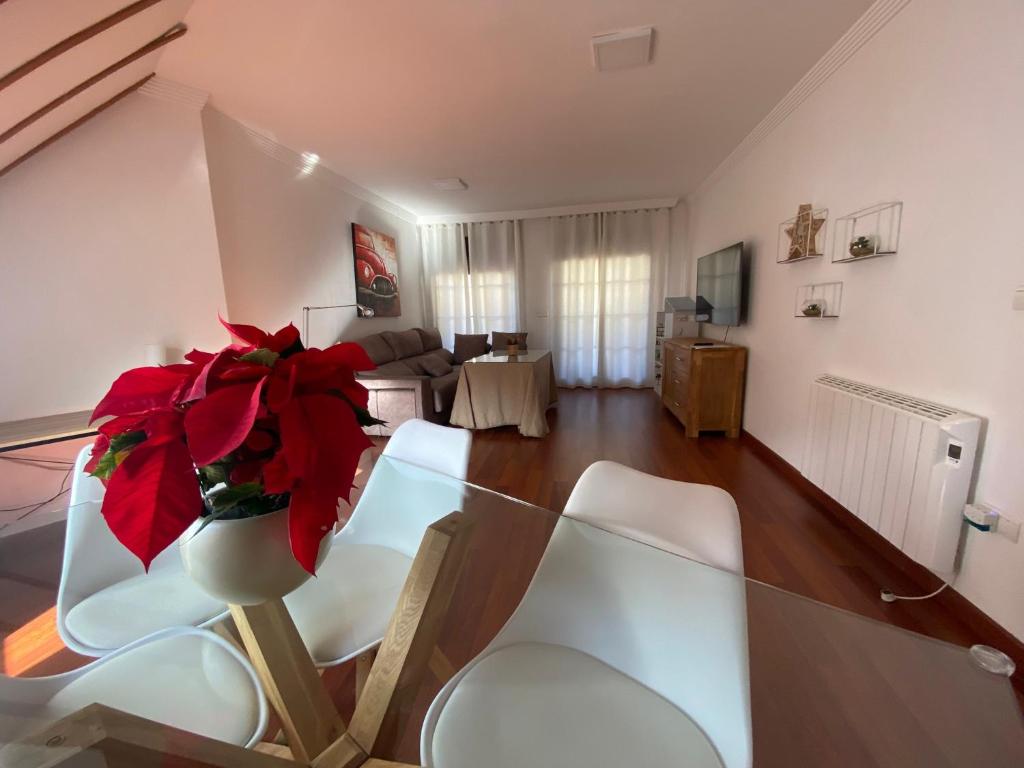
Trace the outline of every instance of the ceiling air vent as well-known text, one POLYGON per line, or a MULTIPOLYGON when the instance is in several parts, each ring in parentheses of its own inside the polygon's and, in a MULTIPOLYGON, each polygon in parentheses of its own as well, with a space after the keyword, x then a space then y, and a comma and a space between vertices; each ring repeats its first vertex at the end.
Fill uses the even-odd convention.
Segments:
POLYGON ((594 66, 599 71, 611 71, 643 66, 651 62, 653 27, 647 26, 634 28, 593 36, 591 40, 594 66))

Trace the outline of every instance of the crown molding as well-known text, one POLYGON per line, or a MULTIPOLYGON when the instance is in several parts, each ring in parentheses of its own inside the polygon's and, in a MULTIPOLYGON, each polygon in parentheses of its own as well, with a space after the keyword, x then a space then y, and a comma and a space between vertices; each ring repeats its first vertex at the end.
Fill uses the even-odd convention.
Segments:
POLYGON ((186 106, 200 111, 206 104, 209 98, 209 93, 156 75, 147 82, 139 89, 139 93, 153 98, 186 106))
POLYGON ((687 197, 688 201, 696 198, 712 186, 768 136, 781 124, 837 71, 897 15, 912 0, 877 0, 865 12, 775 106, 740 143, 687 197))
POLYGON ((321 159, 314 167, 310 168, 303 155, 278 142, 273 138, 239 121, 210 105, 206 108, 205 112, 226 123, 259 151, 295 170, 297 174, 301 174, 372 205, 396 217, 413 224, 418 222, 415 214, 344 177, 325 165, 321 159))
POLYGON ((678 197, 664 198, 574 205, 533 209, 465 214, 452 214, 420 216, 417 220, 418 225, 469 223, 556 217, 559 216, 630 210, 645 210, 675 207, 678 202, 678 197))

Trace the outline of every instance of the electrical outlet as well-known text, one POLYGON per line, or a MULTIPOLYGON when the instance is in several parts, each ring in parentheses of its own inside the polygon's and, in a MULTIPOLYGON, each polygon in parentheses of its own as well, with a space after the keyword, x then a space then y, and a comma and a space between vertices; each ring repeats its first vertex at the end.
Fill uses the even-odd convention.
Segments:
POLYGON ((1021 523, 1002 516, 1000 516, 999 524, 997 528, 996 532, 1014 542, 1019 542, 1021 523))
POLYGON ((1015 290, 1013 301, 1013 310, 1024 310, 1024 286, 1018 286, 1015 290))

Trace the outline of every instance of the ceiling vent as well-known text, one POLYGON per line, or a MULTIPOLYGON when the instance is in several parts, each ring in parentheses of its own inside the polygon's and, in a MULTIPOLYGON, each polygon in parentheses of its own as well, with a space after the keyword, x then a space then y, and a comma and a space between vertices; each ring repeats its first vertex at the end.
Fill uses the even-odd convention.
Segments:
POLYGON ((465 190, 469 187, 461 178, 455 177, 450 178, 434 179, 432 183, 435 188, 446 191, 460 191, 465 190))
POLYGON ((651 60, 653 27, 645 26, 595 36, 591 38, 594 66, 599 71, 609 71, 625 69, 647 65, 651 60))

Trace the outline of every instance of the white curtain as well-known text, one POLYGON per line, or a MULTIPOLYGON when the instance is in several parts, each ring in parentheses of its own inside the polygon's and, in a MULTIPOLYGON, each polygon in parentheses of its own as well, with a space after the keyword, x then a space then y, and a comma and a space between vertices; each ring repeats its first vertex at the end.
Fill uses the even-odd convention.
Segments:
POLYGON ((653 384, 654 315, 663 301, 670 243, 670 223, 667 209, 615 212, 558 217, 550 219, 552 266, 551 322, 553 355, 558 383, 565 386, 606 387, 644 387, 653 384))
POLYGON ((425 325, 439 328, 445 348, 453 349, 454 334, 470 332, 470 293, 465 246, 465 235, 461 224, 438 224, 420 227, 423 299, 425 325))
POLYGON ((493 331, 522 331, 524 326, 522 290, 524 286, 520 228, 515 220, 483 223, 425 225, 420 227, 423 268, 424 302, 426 322, 439 328, 446 347, 452 348, 455 333, 489 333, 493 331))

